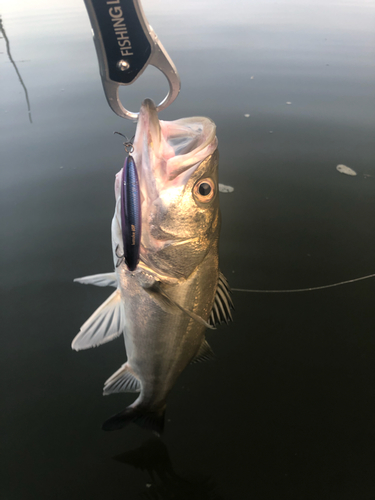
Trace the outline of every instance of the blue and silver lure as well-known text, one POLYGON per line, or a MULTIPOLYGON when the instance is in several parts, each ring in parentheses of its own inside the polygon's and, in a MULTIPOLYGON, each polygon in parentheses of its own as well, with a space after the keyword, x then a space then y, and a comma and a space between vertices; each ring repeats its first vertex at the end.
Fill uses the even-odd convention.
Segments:
POLYGON ((125 160, 122 173, 121 186, 121 225, 124 255, 118 257, 122 259, 123 257, 127 266, 130 271, 134 271, 138 264, 140 251, 141 229, 141 215, 140 190, 138 176, 135 161, 130 154, 125 160))

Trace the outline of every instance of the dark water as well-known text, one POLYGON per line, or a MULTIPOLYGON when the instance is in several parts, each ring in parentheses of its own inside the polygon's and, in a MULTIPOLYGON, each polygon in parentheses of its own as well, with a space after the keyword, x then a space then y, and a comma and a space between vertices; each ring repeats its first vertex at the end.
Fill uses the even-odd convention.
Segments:
MULTIPOLYGON (((375 280, 367 280, 335 288, 297 294, 261 294, 235 293, 235 323, 208 335, 217 361, 187 368, 169 397, 166 429, 162 443, 134 425, 118 433, 102 433, 101 422, 134 400, 133 394, 102 398, 102 382, 123 363, 122 339, 78 354, 69 347, 81 324, 107 296, 109 291, 72 284, 73 277, 111 271, 110 222, 114 208, 113 175, 121 168, 124 155, 120 137, 111 135, 115 129, 132 136, 134 125, 115 116, 104 100, 87 14, 81 2, 4 1, 1 14, 12 55, 28 91, 33 124, 29 122, 24 90, 8 57, 4 38, 0 40, 1 184, 2 249, 1 302, 3 317, 1 360, 2 421, 0 498, 6 500, 53 499, 222 499, 371 500, 375 498, 374 451, 374 364, 375 280)), ((222 216, 221 267, 234 288, 281 289, 319 286, 375 273, 375 64, 375 9, 373 1, 230 1, 148 2, 143 5, 150 21, 180 71, 183 89, 177 101, 160 116, 166 120, 199 114, 211 117, 217 124, 221 162, 220 182, 235 187, 234 193, 221 195, 222 216), (334 169, 341 162, 358 172, 356 177, 343 176, 334 169)), ((124 105, 136 112, 143 97, 163 98, 166 82, 152 70, 121 94, 124 105)))

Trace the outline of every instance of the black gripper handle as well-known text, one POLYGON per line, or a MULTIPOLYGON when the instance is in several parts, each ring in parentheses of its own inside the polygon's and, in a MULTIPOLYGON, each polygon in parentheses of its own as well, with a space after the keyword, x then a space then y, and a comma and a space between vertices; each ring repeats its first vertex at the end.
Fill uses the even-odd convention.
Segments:
POLYGON ((146 28, 147 22, 140 12, 137 0, 85 0, 90 17, 96 39, 96 44, 100 65, 107 66, 109 79, 119 84, 131 84, 144 69, 150 57, 152 50, 149 35, 146 28))

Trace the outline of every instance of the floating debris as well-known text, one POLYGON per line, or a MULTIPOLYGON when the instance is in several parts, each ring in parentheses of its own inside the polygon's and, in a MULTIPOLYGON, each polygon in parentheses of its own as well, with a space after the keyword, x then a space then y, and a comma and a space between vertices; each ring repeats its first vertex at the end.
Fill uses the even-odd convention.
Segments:
POLYGON ((246 118, 250 117, 250 114, 244 114, 244 118, 245 116, 246 118))
POLYGON ((229 193, 234 191, 234 188, 232 186, 228 186, 223 184, 219 184, 219 191, 225 193, 229 193))
POLYGON ((336 170, 343 174, 351 176, 356 176, 357 174, 354 170, 347 166, 342 164, 340 164, 336 166, 336 170))
POLYGON ((254 79, 254 76, 251 76, 250 79, 254 79))
POLYGON ((287 105, 291 105, 293 103, 289 101, 286 102, 287 105))

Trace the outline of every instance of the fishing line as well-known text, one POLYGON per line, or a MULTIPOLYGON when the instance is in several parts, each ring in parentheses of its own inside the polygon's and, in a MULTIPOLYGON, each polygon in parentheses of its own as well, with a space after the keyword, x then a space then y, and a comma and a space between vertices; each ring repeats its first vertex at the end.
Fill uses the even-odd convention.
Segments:
POLYGON ((332 284, 315 287, 298 289, 280 290, 257 290, 247 289, 231 288, 232 291, 237 292, 260 293, 291 293, 311 291, 320 290, 334 287, 356 282, 367 279, 375 277, 375 273, 366 276, 353 279, 332 284))

